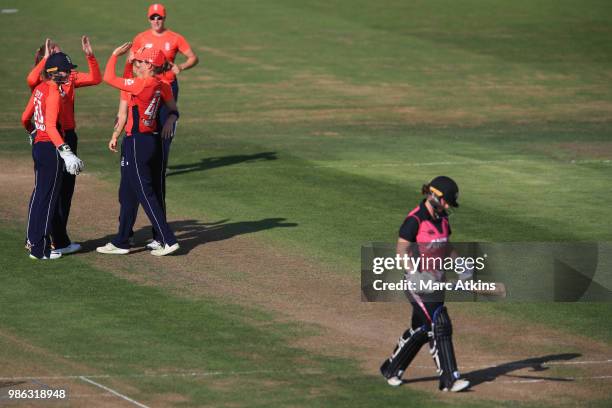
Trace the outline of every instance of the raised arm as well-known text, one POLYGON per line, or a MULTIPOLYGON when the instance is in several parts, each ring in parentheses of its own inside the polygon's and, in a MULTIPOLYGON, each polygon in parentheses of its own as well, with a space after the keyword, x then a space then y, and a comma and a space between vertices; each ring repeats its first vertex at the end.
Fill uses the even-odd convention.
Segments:
POLYGON ((41 83, 41 74, 44 68, 44 66, 47 60, 47 57, 43 57, 39 62, 30 72, 27 77, 27 83, 32 92, 37 85, 41 83))
POLYGON ((42 82, 41 75, 45 64, 52 51, 52 44, 51 39, 47 38, 44 45, 44 55, 43 57, 30 72, 27 77, 27 81, 28 85, 32 91, 36 86, 42 82))
POLYGON ((133 94, 137 94, 141 92, 144 86, 144 81, 139 78, 125 78, 117 77, 115 73, 116 65, 118 56, 122 55, 129 50, 131 43, 126 43, 114 50, 107 63, 104 74, 104 81, 110 85, 116 88, 133 94))
POLYGON ((95 57, 89 40, 87 36, 82 36, 82 47, 86 57, 89 69, 89 73, 84 73, 80 72, 76 74, 75 87, 81 87, 99 85, 102 81, 102 76, 100 70, 99 65, 95 57))

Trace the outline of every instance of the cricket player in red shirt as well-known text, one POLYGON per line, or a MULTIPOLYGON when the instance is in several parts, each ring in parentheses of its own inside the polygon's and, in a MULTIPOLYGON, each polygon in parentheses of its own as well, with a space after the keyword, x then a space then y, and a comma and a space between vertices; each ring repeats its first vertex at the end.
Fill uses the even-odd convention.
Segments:
MULTIPOLYGON (((59 85, 62 106, 60 112, 59 123, 63 132, 65 143, 69 145, 72 151, 76 154, 77 150, 78 138, 75 130, 76 126, 74 115, 75 93, 76 88, 98 85, 103 79, 87 35, 81 38, 83 50, 85 54, 89 68, 89 73, 79 72, 72 70, 66 81, 59 85)), ((81 249, 80 244, 72 242, 67 233, 67 226, 76 179, 74 175, 64 171, 62 175, 62 181, 57 203, 52 216, 51 227, 52 244, 56 252, 67 254, 75 252, 81 249)), ((50 55, 60 49, 47 38, 44 47, 44 55, 28 75, 27 80, 29 86, 32 90, 42 81, 41 74, 44 66, 50 55)))
POLYGON ((170 86, 156 77, 156 72, 160 71, 165 61, 164 55, 159 50, 144 48, 134 55, 135 78, 118 78, 115 73, 117 57, 128 52, 132 43, 126 43, 113 51, 105 69, 104 81, 116 88, 129 93, 128 118, 126 129, 126 137, 121 162, 122 183, 127 187, 120 190, 120 223, 118 233, 112 241, 104 246, 97 248, 98 252, 106 254, 128 254, 130 249, 129 239, 135 220, 135 216, 139 203, 143 207, 152 224, 159 233, 162 240, 162 247, 151 251, 151 255, 162 256, 170 254, 179 249, 179 245, 173 232, 167 223, 165 214, 153 187, 153 176, 159 173, 161 149, 161 142, 158 132, 158 109, 163 102, 169 109, 168 118, 161 132, 161 137, 166 138, 172 135, 174 124, 179 116, 170 86))
POLYGON ((58 198, 63 180, 62 171, 64 165, 67 172, 74 176, 84 169, 83 163, 73 152, 58 129, 59 125, 58 120, 61 116, 62 103, 61 86, 68 83, 72 69, 76 67, 66 54, 59 52, 48 57, 44 65, 43 81, 35 87, 21 118, 22 124, 33 137, 32 155, 34 160, 35 178, 35 186, 29 202, 27 233, 27 245, 30 251, 30 257, 34 259, 56 259, 61 257, 61 252, 52 251, 50 236, 51 228, 51 220, 58 198))
MULTIPOLYGON (((132 54, 143 48, 157 49, 163 52, 171 68, 160 75, 160 79, 170 84, 175 101, 178 101, 179 89, 177 76, 184 70, 190 69, 198 63, 198 58, 183 36, 166 28, 165 23, 167 15, 165 7, 160 3, 150 5, 147 14, 151 28, 135 36, 131 50, 132 54), (182 54, 188 59, 180 64, 175 64, 175 58, 178 53, 182 54)), ((162 140, 162 167, 159 175, 161 186, 162 206, 165 212, 166 206, 165 202, 166 190, 166 174, 170 149, 175 134, 174 130, 172 136, 162 140)), ((154 228, 153 233, 153 241, 146 246, 150 249, 157 249, 161 247, 159 233, 154 228)), ((160 127, 164 127, 169 110, 166 105, 162 105, 159 111, 160 127)), ((128 64, 124 72, 129 75, 132 69, 128 66, 132 58, 128 58, 128 64)))

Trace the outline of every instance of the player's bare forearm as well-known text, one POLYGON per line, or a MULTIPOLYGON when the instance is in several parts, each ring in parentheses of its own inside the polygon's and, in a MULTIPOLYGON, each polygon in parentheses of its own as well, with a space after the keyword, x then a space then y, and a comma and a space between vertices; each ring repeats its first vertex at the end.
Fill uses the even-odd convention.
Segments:
MULTIPOLYGON (((406 240, 402 238, 398 238, 397 244, 396 247, 396 254, 402 258, 406 256, 410 256, 411 250, 412 242, 406 240)), ((414 265, 410 262, 406 271, 411 273, 414 269, 414 265)))
POLYGON ((117 142, 118 138, 123 131, 127 122, 128 116, 128 103, 125 99, 120 99, 120 101, 112 135, 108 145, 109 149, 113 152, 117 153, 117 142))
POLYGON ((401 256, 403 256, 408 253, 408 250, 411 244, 410 242, 401 238, 399 238, 397 242, 396 249, 396 253, 401 256))
POLYGON ((162 130, 162 137, 166 139, 173 137, 174 127, 174 125, 177 119, 176 115, 171 113, 168 117, 166 121, 162 130))
MULTIPOLYGON (((199 63, 199 59, 195 53, 192 52, 194 51, 189 50, 184 54, 187 59, 184 63, 174 65, 177 67, 179 72, 185 70, 191 69, 199 63)), ((177 73, 176 70, 175 73, 177 73)))
POLYGON ((190 69, 197 65, 199 62, 199 61, 198 57, 194 55, 193 57, 188 58, 186 62, 180 65, 181 70, 185 70, 190 69))

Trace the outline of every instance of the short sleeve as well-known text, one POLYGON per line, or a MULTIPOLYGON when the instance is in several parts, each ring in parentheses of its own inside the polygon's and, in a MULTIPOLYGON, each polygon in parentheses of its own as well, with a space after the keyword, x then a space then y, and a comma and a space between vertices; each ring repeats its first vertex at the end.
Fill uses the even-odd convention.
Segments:
POLYGON ((134 52, 138 51, 141 47, 143 42, 142 39, 143 33, 139 33, 133 38, 132 42, 132 46, 130 50, 130 51, 134 52))
POLYGON ((192 49, 191 48, 191 47, 185 38, 181 35, 177 34, 177 42, 178 50, 183 54, 192 49))
POLYGON ((401 226, 399 232, 399 237, 407 241, 412 242, 416 242, 416 238, 418 233, 419 223, 415 216, 408 216, 405 220, 401 226))

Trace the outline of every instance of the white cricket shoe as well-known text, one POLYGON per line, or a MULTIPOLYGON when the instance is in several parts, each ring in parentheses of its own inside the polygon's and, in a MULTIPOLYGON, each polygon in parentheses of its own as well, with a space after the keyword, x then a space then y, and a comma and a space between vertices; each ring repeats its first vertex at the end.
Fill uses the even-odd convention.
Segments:
POLYGON ((150 253, 155 256, 164 256, 172 253, 178 250, 180 247, 178 243, 176 243, 172 245, 165 244, 165 246, 159 249, 152 250, 150 253))
POLYGON ((49 256, 43 256, 42 258, 38 258, 35 256, 31 254, 28 256, 32 259, 39 260, 54 260, 59 258, 63 255, 61 253, 51 252, 49 256))
MULTIPOLYGON (((463 379, 459 379, 455 381, 450 389, 451 392, 458 392, 462 391, 466 389, 470 386, 470 382, 467 380, 463 379)), ((449 391, 449 389, 445 387, 443 391, 449 391)))
POLYGON ((125 249, 116 247, 115 245, 111 243, 107 243, 105 246, 99 247, 95 250, 98 252, 104 254, 124 255, 129 253, 130 251, 129 249, 125 249))
POLYGON ((80 244, 76 243, 70 243, 67 247, 55 249, 51 252, 59 253, 63 255, 70 254, 80 251, 82 248, 80 244))
POLYGON ((150 250, 159 250, 163 248, 163 244, 160 242, 156 240, 151 241, 153 242, 148 243, 145 247, 150 250))
POLYGON ((394 376, 392 377, 387 379, 387 382, 390 386, 397 387, 403 384, 403 380, 400 378, 396 376, 394 376))

